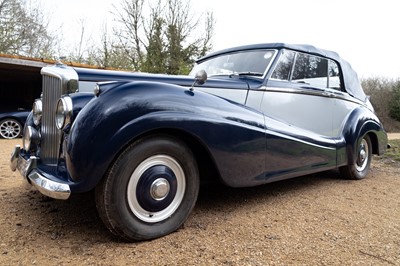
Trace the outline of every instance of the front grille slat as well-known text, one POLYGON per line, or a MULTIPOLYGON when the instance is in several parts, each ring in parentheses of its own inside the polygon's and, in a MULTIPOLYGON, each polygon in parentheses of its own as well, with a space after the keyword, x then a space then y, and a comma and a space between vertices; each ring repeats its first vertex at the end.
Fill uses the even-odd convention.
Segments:
POLYGON ((43 83, 42 87, 43 91, 42 92, 43 110, 41 130, 41 147, 40 158, 44 164, 52 165, 56 165, 57 163, 61 138, 61 132, 56 128, 55 123, 55 110, 57 101, 61 97, 62 93, 62 83, 61 79, 51 76, 47 75, 43 75, 42 79, 43 83))

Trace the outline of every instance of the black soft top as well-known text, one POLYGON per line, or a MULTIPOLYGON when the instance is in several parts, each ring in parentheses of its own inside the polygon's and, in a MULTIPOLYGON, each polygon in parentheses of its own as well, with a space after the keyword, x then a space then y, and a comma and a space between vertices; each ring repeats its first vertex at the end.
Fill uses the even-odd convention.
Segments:
POLYGON ((262 44, 257 44, 235 47, 222 50, 211 53, 203 57, 200 58, 195 62, 200 63, 209 59, 223 54, 235 52, 248 50, 269 49, 288 49, 311 54, 331 59, 339 63, 343 74, 343 79, 345 88, 348 93, 354 97, 364 102, 366 101, 366 96, 362 88, 356 72, 352 68, 350 64, 339 56, 336 52, 320 49, 315 47, 311 45, 299 44, 273 43, 264 43, 262 44))

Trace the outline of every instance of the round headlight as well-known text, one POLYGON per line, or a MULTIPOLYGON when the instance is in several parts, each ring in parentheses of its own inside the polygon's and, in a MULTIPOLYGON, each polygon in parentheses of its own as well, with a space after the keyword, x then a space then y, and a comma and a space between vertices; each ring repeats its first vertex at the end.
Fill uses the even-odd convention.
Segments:
POLYGON ((40 124, 42 116, 42 101, 40 99, 36 99, 33 105, 32 112, 33 110, 33 120, 35 125, 38 126, 40 124))
POLYGON ((72 112, 73 107, 71 98, 67 96, 63 96, 65 97, 60 98, 57 103, 55 119, 56 127, 61 130, 63 129, 71 122, 72 112))

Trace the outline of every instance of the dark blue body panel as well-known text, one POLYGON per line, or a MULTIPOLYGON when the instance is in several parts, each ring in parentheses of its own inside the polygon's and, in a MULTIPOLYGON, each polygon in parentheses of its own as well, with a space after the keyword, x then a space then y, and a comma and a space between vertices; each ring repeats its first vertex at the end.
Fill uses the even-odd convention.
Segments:
POLYGON ((130 143, 141 136, 162 130, 171 130, 183 132, 204 145, 212 158, 224 182, 232 186, 254 185, 264 182, 265 166, 266 134, 263 114, 233 102, 198 91, 193 92, 178 86, 158 83, 144 82, 133 82, 124 84, 119 84, 114 88, 106 91, 96 98, 92 99, 78 115, 67 138, 67 151, 66 162, 71 178, 78 183, 70 189, 85 190, 93 188, 102 177, 119 152, 130 143))
POLYGON ((301 175, 309 174, 315 172, 336 168, 336 142, 332 139, 322 137, 309 131, 305 131, 287 124, 269 118, 266 122, 267 128, 267 150, 266 155, 267 167, 266 178, 268 182, 272 182, 301 175))
POLYGON ((359 136, 367 134, 369 135, 373 144, 373 154, 381 155, 386 151, 387 136, 386 132, 382 129, 382 125, 376 115, 363 106, 360 106, 352 111, 349 115, 343 129, 341 135, 343 138, 338 143, 338 153, 337 162, 338 166, 341 166, 354 163, 356 159, 355 151, 359 136))

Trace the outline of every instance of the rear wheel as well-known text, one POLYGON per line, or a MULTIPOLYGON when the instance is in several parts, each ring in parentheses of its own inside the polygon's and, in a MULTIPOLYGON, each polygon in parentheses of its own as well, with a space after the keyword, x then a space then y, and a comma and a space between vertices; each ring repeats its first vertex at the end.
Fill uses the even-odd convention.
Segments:
POLYGON ((356 158, 353 164, 351 165, 344 166, 340 168, 340 172, 342 176, 348 179, 354 179, 358 180, 366 177, 369 171, 372 158, 372 146, 370 138, 368 135, 364 135, 358 142, 356 150, 356 158))
POLYGON ((176 230, 183 224, 191 212, 197 199, 199 188, 199 176, 197 166, 190 149, 182 142, 174 138, 163 136, 154 136, 137 141, 128 147, 118 158, 111 168, 108 174, 96 189, 96 204, 101 218, 110 231, 118 237, 129 241, 154 239, 163 236, 176 230))
POLYGON ((10 118, 9 119, 5 119, 1 121, 0 122, 0 136, 3 138, 8 139, 12 139, 16 138, 20 136, 22 131, 22 127, 21 123, 14 119, 10 118))

